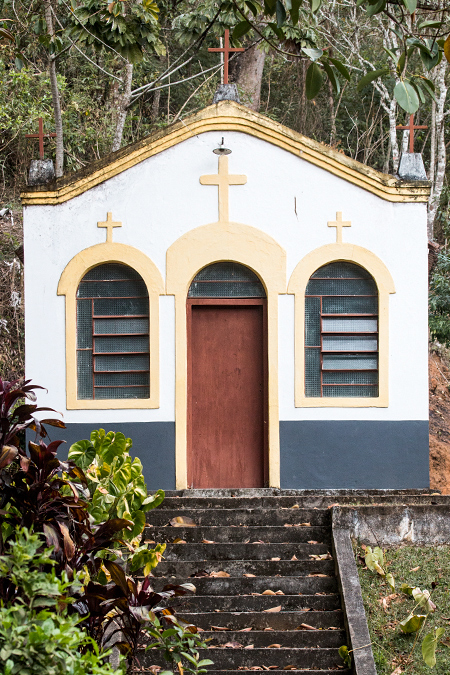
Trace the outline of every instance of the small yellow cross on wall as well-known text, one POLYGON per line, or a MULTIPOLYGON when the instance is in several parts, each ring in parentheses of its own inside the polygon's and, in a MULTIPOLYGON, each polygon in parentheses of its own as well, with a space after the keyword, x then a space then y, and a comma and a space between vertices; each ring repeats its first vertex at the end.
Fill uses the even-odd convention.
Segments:
POLYGON ((203 185, 211 185, 218 186, 219 218, 219 222, 229 222, 229 185, 241 185, 246 184, 248 178, 244 175, 230 175, 228 172, 228 158, 225 154, 221 156, 219 156, 218 165, 218 174, 212 175, 204 175, 200 177, 200 183, 203 185))
POLYGON ((107 212, 107 220, 103 222, 98 222, 97 225, 100 228, 107 228, 106 239, 106 243, 112 243, 113 228, 122 226, 122 222, 112 222, 112 212, 107 212))
POLYGON ((336 221, 328 221, 328 227, 336 227, 336 244, 342 244, 342 227, 351 227, 351 221, 342 221, 342 212, 336 212, 336 221))

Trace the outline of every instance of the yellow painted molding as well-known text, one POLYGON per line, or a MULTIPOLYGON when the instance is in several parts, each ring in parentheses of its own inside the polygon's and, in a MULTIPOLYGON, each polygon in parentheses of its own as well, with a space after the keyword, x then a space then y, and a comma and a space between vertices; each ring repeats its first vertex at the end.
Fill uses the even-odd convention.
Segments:
POLYGON ((277 146, 385 200, 393 202, 427 202, 430 194, 429 182, 406 182, 375 170, 280 124, 263 115, 231 101, 222 101, 188 117, 184 120, 170 126, 91 164, 86 169, 56 181, 54 189, 46 187, 27 188, 21 195, 23 205, 61 204, 77 196, 145 160, 194 136, 211 131, 234 131, 243 132, 277 146))
POLYGON ((164 293, 164 284, 161 274, 153 262, 142 252, 130 246, 118 243, 107 242, 84 249, 69 262, 62 273, 57 290, 58 295, 65 295, 66 302, 66 409, 138 409, 159 407, 159 295, 164 293), (149 297, 149 319, 150 383, 150 399, 81 400, 77 398, 76 316, 76 295, 79 284, 84 275, 96 265, 112 262, 127 264, 138 272, 147 286, 149 297))
POLYGON ((267 299, 268 359, 269 486, 280 487, 280 459, 278 381, 278 295, 286 292, 286 252, 273 238, 257 229, 243 224, 226 222, 219 222, 199 227, 183 235, 170 246, 167 253, 166 293, 175 296, 176 391, 175 396, 176 444, 176 488, 181 489, 189 487, 187 483, 187 348, 186 299, 192 280, 201 269, 215 262, 234 261, 249 267, 260 279, 266 291, 267 299))
POLYGON ((385 265, 375 254, 364 248, 352 244, 336 243, 323 246, 306 255, 296 266, 291 276, 288 286, 288 294, 295 294, 295 407, 328 407, 329 408, 344 407, 388 407, 389 403, 389 294, 395 293, 395 287, 391 274, 385 265), (338 261, 347 261, 361 266, 371 274, 377 285, 379 297, 379 312, 378 316, 379 338, 379 396, 372 398, 356 398, 346 397, 339 398, 305 397, 305 295, 306 287, 312 274, 323 265, 338 261))

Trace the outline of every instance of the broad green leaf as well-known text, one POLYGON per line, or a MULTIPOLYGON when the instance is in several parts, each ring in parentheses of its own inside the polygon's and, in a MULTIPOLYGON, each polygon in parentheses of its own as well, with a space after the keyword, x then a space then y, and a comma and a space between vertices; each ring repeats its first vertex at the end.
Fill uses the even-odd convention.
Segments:
POLYGON ((405 66, 406 58, 406 54, 404 53, 402 53, 399 58, 397 64, 397 73, 400 77, 402 73, 405 66))
POLYGON ((298 23, 299 17, 299 10, 302 4, 303 0, 291 0, 291 5, 290 16, 292 23, 294 26, 298 23))
POLYGON ((147 497, 142 504, 142 507, 146 507, 143 509, 146 511, 154 508, 160 505, 164 501, 165 495, 164 491, 160 489, 154 494, 147 497))
POLYGON ((276 11, 277 27, 280 28, 284 25, 286 18, 286 11, 284 6, 281 0, 277 0, 276 5, 276 11))
POLYGON ((421 648, 422 652, 423 659, 426 665, 432 668, 436 665, 436 651, 437 643, 439 639, 445 632, 445 628, 441 627, 429 633, 423 639, 421 648))
POLYGON ((432 99, 432 101, 433 99, 436 103, 437 101, 435 94, 435 88, 433 83, 431 80, 422 77, 419 81, 424 88, 425 90, 432 99))
POLYGON ((76 465, 83 469, 85 469, 91 465, 95 457, 95 450, 93 444, 88 440, 81 440, 70 447, 68 454, 68 459, 75 462, 76 465))
POLYGON ((414 587, 412 587, 405 583, 402 583, 401 587, 400 588, 401 592, 405 593, 407 595, 412 595, 412 592, 414 587))
POLYGON ((339 81, 336 77, 331 67, 326 61, 322 61, 322 64, 326 73, 327 73, 329 79, 336 94, 339 95, 340 91, 340 86, 339 81))
POLYGON ((426 69, 429 71, 437 65, 440 61, 442 57, 442 54, 439 49, 437 44, 435 42, 435 48, 431 51, 425 47, 420 48, 420 57, 426 69))
POLYGON ((395 589, 395 580, 392 574, 390 573, 389 572, 386 576, 386 581, 393 592, 395 589))
POLYGON ((310 0, 311 6, 311 10, 313 13, 317 12, 320 7, 322 3, 322 0, 310 0))
POLYGON ((422 22, 417 25, 417 30, 419 31, 425 28, 439 28, 442 26, 442 22, 430 20, 427 20, 422 22))
POLYGON ((347 81, 350 81, 351 77, 350 73, 343 63, 337 59, 329 57, 329 60, 336 68, 347 81))
POLYGON ((321 69, 317 63, 312 62, 309 67, 306 74, 306 80, 305 85, 307 98, 310 100, 314 99, 317 94, 321 88, 323 81, 323 74, 321 69))
POLYGON ((426 615, 419 615, 411 614, 399 624, 401 629, 405 633, 412 633, 418 631, 421 627, 426 618, 426 615))
POLYGON ((192 655, 187 653, 188 652, 181 652, 182 655, 191 663, 196 667, 197 665, 197 661, 192 655))
POLYGON ((345 645, 344 645, 340 647, 338 651, 345 664, 349 667, 350 667, 351 663, 351 654, 350 654, 347 646, 345 645))
POLYGON ((317 60, 323 56, 323 50, 318 48, 302 48, 302 52, 306 54, 312 61, 316 61, 317 60))
POLYGON ((419 98, 415 90, 409 82, 405 81, 397 82, 397 84, 394 89, 394 96, 399 104, 407 113, 412 114, 418 110, 419 106, 419 98))
POLYGON ((417 0, 403 0, 403 3, 410 14, 412 14, 416 11, 417 7, 417 0))
POLYGON ((360 92, 369 84, 376 79, 380 77, 389 73, 389 69, 387 68, 377 70, 373 71, 369 71, 366 75, 364 75, 358 83, 357 87, 357 91, 360 92))
POLYGON ((237 40, 248 32, 251 28, 251 24, 246 20, 244 20, 237 24, 234 29, 232 35, 234 40, 237 40))
POLYGON ((6 29, 0 27, 0 39, 5 38, 13 42, 15 41, 15 39, 12 33, 6 29))
POLYGON ((245 4, 246 4, 254 16, 257 16, 258 12, 258 11, 255 6, 250 0, 246 0, 245 4))
POLYGON ((422 590, 417 587, 412 590, 412 595, 414 599, 417 604, 428 612, 434 612, 436 609, 436 605, 431 601, 430 596, 430 592, 427 590, 420 591, 422 590))
POLYGON ((144 529, 146 521, 145 514, 143 511, 138 511, 133 515, 132 519, 134 523, 134 526, 131 532, 131 539, 141 534, 144 529))
POLYGON ((383 49, 391 58, 394 62, 396 64, 398 63, 399 57, 391 50, 385 47, 383 47, 383 49))
POLYGON ((275 13, 276 2, 272 2, 271 0, 265 0, 264 3, 264 14, 265 14, 270 17, 274 15, 275 13))
POLYGON ((370 18, 371 17, 381 12, 385 9, 387 0, 377 0, 379 1, 374 4, 369 4, 366 9, 367 14, 370 18))
POLYGON ((202 667, 215 664, 214 663, 214 662, 208 659, 203 659, 198 663, 198 667, 202 667))
POLYGON ((285 38, 283 31, 278 27, 276 23, 272 22, 271 21, 268 25, 273 32, 279 39, 283 41, 285 38))

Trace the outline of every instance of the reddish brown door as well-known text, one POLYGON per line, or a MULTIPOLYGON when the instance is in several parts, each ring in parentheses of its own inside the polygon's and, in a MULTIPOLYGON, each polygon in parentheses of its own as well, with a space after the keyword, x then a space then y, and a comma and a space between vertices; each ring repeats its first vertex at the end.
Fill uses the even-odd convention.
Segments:
POLYGON ((200 299, 188 301, 188 484, 193 488, 246 487, 264 487, 266 467, 266 376, 265 299, 233 300, 200 299))

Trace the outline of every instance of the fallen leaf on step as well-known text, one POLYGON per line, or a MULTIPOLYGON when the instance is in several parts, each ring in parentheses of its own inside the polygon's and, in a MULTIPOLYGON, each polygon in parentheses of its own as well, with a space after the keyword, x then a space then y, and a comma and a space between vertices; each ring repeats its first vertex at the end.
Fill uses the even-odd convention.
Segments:
POLYGON ((241 629, 236 632, 250 632, 252 629, 252 627, 246 627, 248 628, 241 629))
POLYGON ((211 572, 210 576, 213 577, 230 577, 230 574, 224 571, 218 571, 216 572, 211 572))
POLYGON ((330 509, 336 506, 336 507, 340 505, 338 503, 334 503, 330 505, 326 508, 329 509, 330 509))
POLYGON ((262 540, 256 540, 258 541, 253 541, 252 544, 262 544, 266 543, 262 540))
POLYGON ((285 522, 284 527, 293 527, 293 524, 287 523, 286 524, 285 522))
POLYGON ((297 670, 297 667, 294 665, 288 665, 284 667, 283 670, 297 670))
POLYGON ((304 523, 300 523, 299 526, 301 526, 310 527, 311 525, 311 523, 309 522, 302 522, 304 523))
POLYGON ((245 646, 244 649, 254 649, 254 644, 250 644, 250 645, 245 646))
POLYGON ((215 609, 214 611, 218 613, 222 612, 221 611, 220 609, 215 609))
POLYGON ((186 516, 176 516, 169 521, 171 526, 176 527, 196 527, 196 523, 190 518, 186 516))
POLYGON ((316 627, 314 627, 308 624, 304 623, 302 623, 299 628, 305 630, 316 630, 316 627))
POLYGON ((314 540, 310 540, 306 543, 310 544, 315 545, 319 544, 319 542, 314 540))
POLYGON ((269 644, 268 648, 281 648, 281 644, 275 643, 270 645, 269 644))
POLYGON ((410 570, 408 571, 412 572, 415 572, 419 570, 420 568, 420 566, 416 566, 418 567, 413 568, 410 570))
POLYGON ((186 542, 186 541, 180 538, 175 538, 172 543, 175 544, 185 544, 186 542))
POLYGON ((339 627, 335 627, 331 626, 327 628, 329 629, 327 630, 340 630, 340 628, 339 627))
POLYGON ((271 613, 280 612, 282 608, 282 606, 280 605, 278 606, 264 610, 263 611, 267 613, 271 613))
POLYGON ((294 555, 296 554, 294 554, 291 559, 291 561, 298 561, 298 558, 294 555))
POLYGON ((199 570, 199 571, 192 575, 191 576, 190 574, 191 578, 208 577, 211 575, 206 571, 204 570, 199 570))
MULTIPOLYGON (((157 543, 153 540, 148 539, 143 542, 146 544, 152 544, 157 543)), ((158 668, 160 669, 159 666, 158 668)))
POLYGON ((260 596, 263 594, 257 593, 251 593, 252 596, 260 596))
POLYGON ((332 559, 332 557, 328 551, 326 554, 319 554, 321 555, 313 554, 309 554, 309 557, 315 560, 327 560, 332 559))
POLYGON ((268 589, 266 590, 261 594, 264 595, 275 595, 275 592, 272 590, 268 589))
POLYGON ((280 666, 273 665, 271 666, 269 666, 268 669, 271 670, 278 669, 279 667, 280 666))
POLYGON ((285 595, 283 591, 279 590, 275 592, 275 595, 285 595))
POLYGON ((232 641, 233 642, 228 642, 223 645, 223 648, 234 648, 232 649, 240 648, 243 646, 242 644, 238 642, 232 641))
POLYGON ((306 608, 299 611, 305 612, 312 611, 312 608, 306 608))
POLYGON ((306 576, 311 577, 319 577, 321 578, 328 577, 328 575, 319 573, 315 573, 317 574, 310 574, 306 576))
POLYGON ((294 509, 298 509, 300 508, 298 504, 295 504, 290 508, 294 509))
MULTIPOLYGON (((263 668, 258 666, 254 666, 249 668, 248 669, 254 671, 259 671, 263 670, 263 668)), ((244 667, 243 669, 247 669, 247 668, 244 667)))
POLYGON ((161 671, 161 667, 156 665, 153 665, 149 667, 148 671, 154 674, 152 675, 159 675, 157 674, 161 671))
POLYGON ((197 632, 204 632, 204 629, 197 626, 197 632))
POLYGON ((256 575, 249 573, 247 573, 242 575, 245 577, 256 577, 256 575))
POLYGON ((263 630, 266 631, 274 631, 274 628, 270 627, 267 627, 263 630))
POLYGON ((230 630, 228 627, 218 626, 211 625, 211 630, 216 631, 226 631, 230 630))
POLYGON ((273 561, 279 561, 281 560, 280 557, 274 557, 269 560, 273 561))
POLYGON ((215 542, 210 540, 202 539, 202 543, 207 544, 214 544, 215 542))

